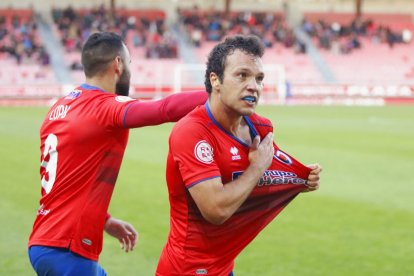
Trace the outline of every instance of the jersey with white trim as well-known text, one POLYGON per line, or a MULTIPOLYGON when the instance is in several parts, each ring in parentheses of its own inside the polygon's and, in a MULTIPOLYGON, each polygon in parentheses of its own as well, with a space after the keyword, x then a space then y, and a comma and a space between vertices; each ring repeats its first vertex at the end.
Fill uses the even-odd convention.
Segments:
MULTIPOLYGON (((268 224, 304 189, 310 170, 291 156, 282 150, 274 143, 275 154, 271 166, 265 172, 247 199, 233 215, 223 225, 214 225, 205 220, 188 191, 192 186, 209 179, 220 176, 224 185, 234 180, 244 172, 249 165, 249 146, 223 129, 214 118, 207 105, 197 108, 177 123, 172 131, 169 142, 169 152, 167 162, 167 180, 170 204, 170 230, 167 242, 161 255, 156 275, 227 275, 232 271, 235 258, 259 233, 268 224)), ((244 117, 245 122, 249 125, 252 138, 258 134, 263 139, 269 132, 273 132, 273 126, 269 120, 254 113, 251 117, 244 117)))
POLYGON ((129 130, 123 126, 123 118, 126 109, 130 103, 137 102, 134 99, 104 92, 98 88, 84 84, 73 91, 67 96, 59 99, 49 111, 43 123, 40 131, 41 145, 41 180, 42 184, 40 205, 29 241, 29 246, 38 245, 68 248, 72 251, 88 259, 97 260, 102 249, 104 224, 107 211, 127 143, 129 130))

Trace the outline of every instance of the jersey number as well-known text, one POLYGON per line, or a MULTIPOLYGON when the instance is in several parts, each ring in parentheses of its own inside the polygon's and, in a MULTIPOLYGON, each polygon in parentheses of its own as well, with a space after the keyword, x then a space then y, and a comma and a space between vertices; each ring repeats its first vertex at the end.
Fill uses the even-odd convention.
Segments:
POLYGON ((41 173, 41 184, 47 195, 51 190, 54 184, 56 177, 57 166, 58 158, 57 146, 58 142, 57 136, 53 134, 49 134, 44 144, 44 149, 42 158, 40 171, 41 173))

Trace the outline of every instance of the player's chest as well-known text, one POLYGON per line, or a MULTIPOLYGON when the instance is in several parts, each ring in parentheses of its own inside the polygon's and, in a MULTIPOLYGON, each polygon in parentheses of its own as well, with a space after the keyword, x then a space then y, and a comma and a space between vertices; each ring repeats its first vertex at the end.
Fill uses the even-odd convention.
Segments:
POLYGON ((213 156, 215 162, 220 170, 223 182, 224 183, 230 182, 234 177, 234 175, 245 170, 249 165, 249 145, 242 143, 238 140, 228 136, 218 135, 216 138, 216 143, 213 149, 213 156))

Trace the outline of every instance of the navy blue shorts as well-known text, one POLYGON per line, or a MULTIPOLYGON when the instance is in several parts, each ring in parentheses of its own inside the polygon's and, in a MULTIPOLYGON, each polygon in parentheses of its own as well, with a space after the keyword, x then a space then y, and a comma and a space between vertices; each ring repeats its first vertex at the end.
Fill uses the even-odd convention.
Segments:
POLYGON ((107 275, 103 268, 98 263, 98 262, 87 259, 75 253, 71 252, 66 248, 62 248, 41 246, 31 246, 29 249, 29 258, 32 265, 37 274, 43 276, 69 276, 73 275, 86 276, 103 276, 107 275))

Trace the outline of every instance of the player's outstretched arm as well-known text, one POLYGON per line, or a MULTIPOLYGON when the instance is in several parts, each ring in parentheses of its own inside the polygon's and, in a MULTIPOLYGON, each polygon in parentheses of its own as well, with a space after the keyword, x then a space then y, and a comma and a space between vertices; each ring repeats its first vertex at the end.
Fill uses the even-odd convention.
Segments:
POLYGON ((211 223, 218 225, 223 223, 235 213, 238 208, 242 205, 253 189, 264 172, 271 164, 274 152, 273 143, 273 134, 269 133, 260 144, 258 135, 254 140, 250 150, 249 157, 250 164, 243 174, 235 180, 223 186, 221 178, 214 178, 196 184, 188 190, 196 203, 204 218, 211 223))
POLYGON ((127 252, 132 251, 136 244, 138 237, 138 233, 132 225, 127 222, 111 217, 106 220, 105 227, 105 232, 114 237, 118 239, 120 243, 121 249, 127 252))
POLYGON ((127 128, 134 128, 153 125, 156 125, 168 122, 175 122, 183 117, 197 106, 205 103, 208 98, 208 93, 204 91, 198 92, 184 92, 171 95, 161 100, 143 101, 132 103, 125 112, 124 117, 124 126, 127 128))
POLYGON ((306 189, 301 192, 309 192, 314 191, 319 189, 320 183, 320 173, 322 172, 322 168, 319 164, 315 163, 317 164, 313 164, 306 166, 313 170, 309 174, 307 182, 307 189, 306 189))

